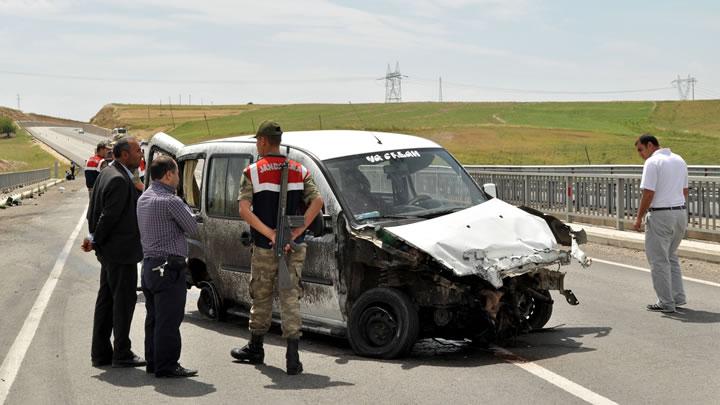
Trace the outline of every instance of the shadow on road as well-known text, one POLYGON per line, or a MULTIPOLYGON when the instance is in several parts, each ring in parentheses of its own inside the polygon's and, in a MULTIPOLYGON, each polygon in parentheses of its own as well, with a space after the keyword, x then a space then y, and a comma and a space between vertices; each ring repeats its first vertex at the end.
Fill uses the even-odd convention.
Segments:
MULTIPOLYGON (((410 355, 402 359, 384 360, 361 357, 354 354, 346 339, 304 332, 300 347, 301 352, 316 353, 335 358, 335 364, 343 365, 358 361, 383 362, 401 365, 402 369, 408 370, 421 366, 460 367, 466 368, 491 365, 505 362, 502 358, 495 355, 493 351, 472 346, 469 341, 437 339, 422 339, 416 343, 410 355)), ((559 327, 543 329, 530 334, 522 335, 507 343, 504 347, 529 360, 537 360, 562 356, 567 354, 589 352, 596 349, 585 346, 588 339, 602 338, 610 334, 612 327, 559 327)), ((197 312, 194 311, 185 315, 185 322, 226 335, 238 338, 237 346, 243 346, 250 338, 246 318, 230 317, 227 322, 218 322, 209 320, 197 312)), ((274 324, 264 341, 267 347, 277 347, 271 350, 285 350, 285 340, 280 337, 281 329, 274 324)), ((276 385, 282 385, 274 379, 285 376, 283 370, 264 365, 262 371, 272 378, 276 385)), ((340 382, 330 382, 327 377, 308 374, 314 378, 326 379, 317 381, 311 379, 310 383, 347 384, 340 382)), ((274 385, 267 388, 283 389, 274 385)))
POLYGON ((663 317, 681 321, 685 323, 720 323, 720 313, 701 310, 695 310, 684 307, 681 308, 677 308, 677 312, 664 314, 663 317))
POLYGON ((146 386, 154 386, 156 392, 172 397, 183 398, 201 397, 217 391, 214 385, 198 381, 194 378, 188 378, 174 379, 168 378, 158 379, 151 374, 147 374, 144 369, 138 368, 126 369, 128 368, 110 368, 105 370, 100 374, 93 376, 96 379, 115 386, 121 387, 136 388, 146 386))
POLYGON ((269 389, 284 390, 320 389, 338 386, 353 386, 354 384, 342 381, 331 381, 330 377, 322 375, 308 373, 304 372, 300 375, 292 376, 287 375, 285 370, 274 366, 266 365, 255 365, 254 367, 264 375, 268 377, 272 380, 272 384, 264 387, 269 389))

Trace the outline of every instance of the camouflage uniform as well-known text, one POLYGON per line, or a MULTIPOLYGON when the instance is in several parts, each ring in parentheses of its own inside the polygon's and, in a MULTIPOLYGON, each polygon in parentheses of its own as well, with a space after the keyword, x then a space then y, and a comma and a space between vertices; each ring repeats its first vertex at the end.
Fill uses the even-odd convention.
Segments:
MULTIPOLYGON (((276 284, 278 273, 278 259, 274 254, 273 250, 254 246, 252 255, 251 268, 250 294, 253 301, 250 313, 249 329, 254 334, 265 334, 271 325, 273 288, 276 284)), ((288 268, 290 272, 291 288, 278 290, 282 319, 282 325, 283 337, 289 339, 298 339, 301 335, 300 299, 303 293, 300 281, 306 250, 305 244, 300 244, 288 256, 288 268)))
MULTIPOLYGON (((250 292, 252 300, 250 315, 249 330, 256 335, 264 335, 270 327, 272 314, 272 297, 278 274, 278 259, 274 254, 273 249, 269 249, 253 246, 251 265, 251 271, 250 292)), ((281 312, 283 337, 289 339, 298 339, 301 335, 300 299, 303 291, 300 282, 306 251, 306 245, 302 243, 297 245, 287 256, 292 288, 286 289, 278 289, 281 312)), ((320 196, 318 189, 312 177, 308 176, 304 181, 303 200, 307 203, 320 196)), ((239 200, 253 201, 253 184, 244 176, 242 178, 239 200)))

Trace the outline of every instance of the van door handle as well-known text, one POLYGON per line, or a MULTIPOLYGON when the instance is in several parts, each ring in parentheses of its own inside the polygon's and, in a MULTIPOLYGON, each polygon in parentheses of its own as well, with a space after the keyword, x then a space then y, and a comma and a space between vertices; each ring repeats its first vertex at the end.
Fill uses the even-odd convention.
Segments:
POLYGON ((243 231, 240 237, 241 244, 244 246, 250 246, 251 242, 251 234, 247 231, 243 231))
POLYGON ((202 216, 198 215, 196 215, 195 218, 196 223, 202 224, 203 222, 204 224, 204 220, 202 216))

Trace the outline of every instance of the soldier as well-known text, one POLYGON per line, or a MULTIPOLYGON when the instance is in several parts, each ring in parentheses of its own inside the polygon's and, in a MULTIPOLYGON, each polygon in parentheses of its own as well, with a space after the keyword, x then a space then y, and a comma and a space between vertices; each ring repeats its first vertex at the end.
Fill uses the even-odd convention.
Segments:
POLYGON ((251 267, 250 293, 252 298, 249 327, 251 334, 250 342, 245 347, 232 349, 231 354, 235 359, 254 364, 262 364, 264 360, 263 338, 271 325, 273 288, 278 277, 278 260, 272 249, 275 242, 279 194, 281 186, 281 165, 288 160, 288 187, 286 212, 290 215, 303 215, 304 205, 304 226, 292 229, 291 238, 297 244, 291 249, 289 244, 284 247, 286 253, 291 287, 286 289, 279 289, 283 337, 287 339, 286 366, 288 375, 296 375, 303 371, 298 352, 298 345, 301 334, 300 299, 302 292, 300 280, 307 247, 302 241, 302 235, 323 207, 323 201, 307 168, 295 161, 287 159, 280 151, 282 130, 276 122, 266 121, 260 125, 256 135, 257 154, 263 158, 244 169, 239 198, 239 215, 252 227, 253 245, 251 267))
POLYGON ((91 198, 94 185, 102 167, 102 163, 106 156, 109 149, 107 143, 102 141, 97 144, 95 154, 86 161, 84 174, 85 174, 86 187, 88 188, 89 195, 91 198))

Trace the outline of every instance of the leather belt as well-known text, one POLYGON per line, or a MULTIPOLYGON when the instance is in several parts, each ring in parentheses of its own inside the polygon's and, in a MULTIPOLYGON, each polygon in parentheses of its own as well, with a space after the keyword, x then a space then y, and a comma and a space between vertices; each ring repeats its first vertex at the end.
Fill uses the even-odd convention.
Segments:
POLYGON ((649 208, 649 211, 655 211, 674 210, 684 210, 686 209, 686 205, 683 205, 679 206, 669 207, 649 208))

